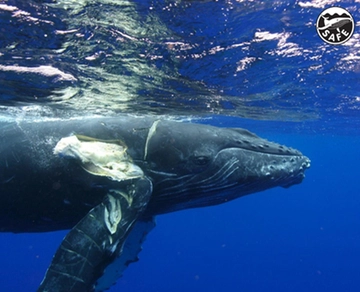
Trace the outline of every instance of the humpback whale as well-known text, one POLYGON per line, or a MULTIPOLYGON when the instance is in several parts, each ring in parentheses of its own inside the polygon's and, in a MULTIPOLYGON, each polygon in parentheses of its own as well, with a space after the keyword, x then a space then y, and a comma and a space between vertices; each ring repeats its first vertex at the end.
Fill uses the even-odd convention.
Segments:
POLYGON ((130 263, 136 261, 146 235, 155 226, 154 217, 160 214, 186 209, 220 204, 253 193, 280 186, 285 188, 303 181, 305 170, 310 167, 310 160, 299 151, 261 138, 245 129, 237 128, 222 128, 193 123, 187 123, 149 117, 125 117, 87 117, 67 119, 29 120, 3 119, 0 122, 0 227, 2 232, 42 232, 63 229, 70 229, 55 254, 38 291, 104 291, 112 285, 130 263))
POLYGON ((317 28, 320 30, 333 29, 335 29, 340 28, 346 24, 351 22, 350 18, 348 17, 341 17, 329 19, 329 17, 327 17, 323 16, 324 20, 324 25, 325 26, 317 28))

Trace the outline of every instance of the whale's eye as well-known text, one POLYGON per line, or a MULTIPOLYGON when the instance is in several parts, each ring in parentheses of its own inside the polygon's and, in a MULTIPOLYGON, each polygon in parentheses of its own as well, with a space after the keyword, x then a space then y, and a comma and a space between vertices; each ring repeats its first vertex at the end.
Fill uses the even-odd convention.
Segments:
POLYGON ((203 165, 201 166, 208 164, 210 160, 211 159, 207 156, 195 156, 194 159, 193 158, 195 164, 198 165, 203 165))

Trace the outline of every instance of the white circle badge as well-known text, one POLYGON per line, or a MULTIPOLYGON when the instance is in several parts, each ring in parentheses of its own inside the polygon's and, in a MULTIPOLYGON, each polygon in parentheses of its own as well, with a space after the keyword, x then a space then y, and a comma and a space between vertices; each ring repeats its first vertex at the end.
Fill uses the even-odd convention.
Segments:
POLYGON ((342 8, 338 7, 331 7, 324 10, 319 16, 317 20, 316 26, 317 32, 321 39, 327 43, 335 45, 342 44, 349 40, 353 34, 355 25, 354 20, 350 13, 346 10, 342 8))

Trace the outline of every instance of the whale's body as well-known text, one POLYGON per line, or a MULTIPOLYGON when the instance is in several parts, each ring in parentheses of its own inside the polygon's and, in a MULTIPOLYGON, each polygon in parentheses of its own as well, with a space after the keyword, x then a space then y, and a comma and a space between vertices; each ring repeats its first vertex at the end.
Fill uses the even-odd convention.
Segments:
POLYGON ((148 117, 137 118, 127 116, 106 118, 101 117, 42 121, 30 120, 26 121, 6 120, 0 122, 0 227, 2 232, 38 232, 62 229, 71 229, 59 248, 38 291, 101 291, 109 287, 127 265, 136 259, 145 235, 153 226, 153 219, 156 215, 184 209, 219 204, 252 193, 278 186, 287 187, 301 182, 304 177, 304 172, 310 165, 309 159, 296 150, 263 139, 243 129, 220 128, 198 124, 159 120, 148 117))

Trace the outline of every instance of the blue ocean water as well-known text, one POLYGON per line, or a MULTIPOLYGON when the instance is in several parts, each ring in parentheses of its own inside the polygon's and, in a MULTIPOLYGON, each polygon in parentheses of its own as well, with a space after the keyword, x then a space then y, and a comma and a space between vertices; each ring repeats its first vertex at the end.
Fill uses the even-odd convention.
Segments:
MULTIPOLYGON (((315 0, 311 1, 139 1, 17 1, 0 1, 0 114, 21 117, 42 116, 67 117, 82 114, 116 114, 127 113, 190 117, 200 122, 215 125, 247 128, 262 137, 297 148, 311 159, 312 165, 302 183, 288 189, 276 188, 241 198, 223 205, 182 211, 157 217, 157 226, 148 236, 138 262, 131 265, 111 291, 253 291, 360 291, 360 275, 358 264, 360 257, 360 188, 358 182, 360 151, 359 113, 360 47, 358 25, 351 40, 340 46, 327 45, 318 37, 315 27, 316 19, 323 9, 332 6, 340 6, 350 11, 357 25, 360 18, 359 4, 354 1, 315 0)), ((0 287, 2 291, 35 291, 66 231, 42 234, 0 234, 0 256, 1 260, 0 287)))

